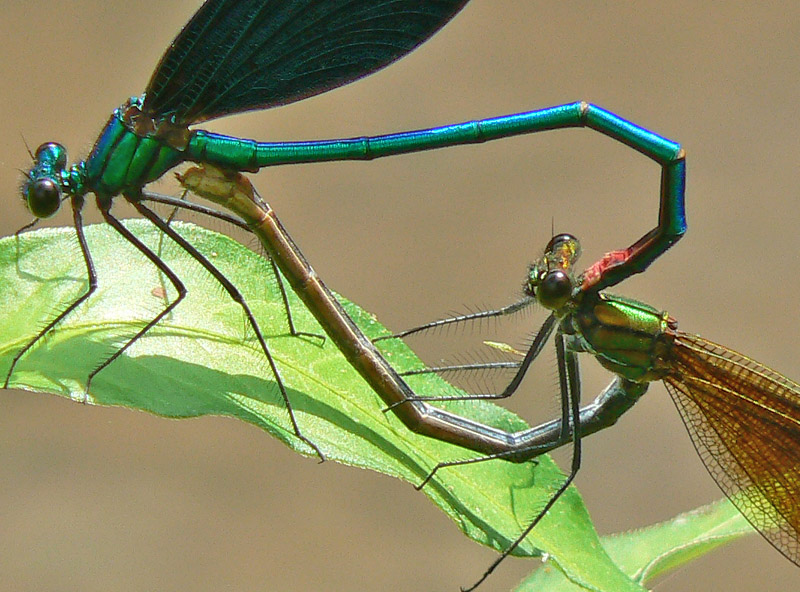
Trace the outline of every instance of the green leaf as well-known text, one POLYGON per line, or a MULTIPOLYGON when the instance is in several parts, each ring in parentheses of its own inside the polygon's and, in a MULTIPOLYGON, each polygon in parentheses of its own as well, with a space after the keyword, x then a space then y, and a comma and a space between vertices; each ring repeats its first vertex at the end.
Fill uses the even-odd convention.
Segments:
MULTIPOLYGON (((667 521, 645 528, 602 538, 602 544, 609 554, 630 577, 644 586, 649 586, 657 578, 719 547, 756 531, 727 499, 715 503, 677 516, 667 521)), ((516 592, 578 592, 584 589, 570 581, 560 570, 543 568, 539 569, 521 583, 516 592)))
MULTIPOLYGON (((164 244, 163 258, 186 284, 189 295, 162 321, 93 380, 90 394, 85 393, 86 376, 164 307, 177 293, 143 256, 106 225, 87 227, 86 233, 98 273, 98 290, 59 326, 18 361, 9 386, 67 397, 92 404, 124 406, 176 418, 211 414, 233 416, 261 427, 304 455, 310 449, 294 437, 274 379, 241 310, 189 255, 169 241, 164 244)), ((175 227, 216 265, 242 291, 255 314, 279 368, 302 432, 322 448, 330 460, 374 470, 418 484, 438 462, 470 457, 463 449, 411 433, 394 417, 328 339, 290 337, 284 308, 269 261, 229 238, 187 223, 175 227)), ((87 289, 86 269, 72 229, 48 229, 0 240, 0 376, 6 377, 14 356, 62 309, 87 289)), ((563 480, 563 475, 547 456, 534 463, 487 462, 441 471, 423 492, 455 521, 468 537, 499 550, 509 546, 563 480)), ((515 554, 533 556, 542 548, 571 579, 595 590, 643 590, 616 567, 603 549, 576 490, 570 488, 515 554)), ((511 431, 527 427, 518 417, 498 406, 470 401, 448 403, 452 410, 511 431)), ((423 365, 399 340, 381 342, 387 358, 400 371, 423 365)), ((347 301, 342 304, 370 338, 388 333, 372 316, 347 301)), ((320 326, 292 293, 289 304, 298 330, 321 334, 320 326)), ((409 381, 416 392, 441 393, 454 388, 433 375, 422 375, 409 381)), ((154 250, 159 246, 159 234, 149 223, 130 220, 125 225, 154 250)))

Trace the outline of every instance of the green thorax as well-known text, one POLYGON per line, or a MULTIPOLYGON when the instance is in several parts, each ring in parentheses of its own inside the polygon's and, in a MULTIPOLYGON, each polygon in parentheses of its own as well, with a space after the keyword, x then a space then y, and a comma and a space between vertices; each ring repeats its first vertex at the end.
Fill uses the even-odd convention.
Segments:
POLYGON ((124 191, 136 192, 144 185, 161 177, 164 173, 184 160, 183 151, 189 133, 187 129, 165 124, 160 127, 145 126, 139 108, 141 101, 133 97, 129 102, 115 110, 96 142, 90 155, 82 166, 85 172, 83 192, 94 192, 99 198, 112 197, 124 191))
POLYGON ((671 348, 671 332, 678 325, 668 314, 638 301, 618 296, 594 292, 589 292, 584 295, 566 320, 583 350, 594 355, 605 368, 618 375, 635 382, 647 382, 661 379, 667 374, 671 348))

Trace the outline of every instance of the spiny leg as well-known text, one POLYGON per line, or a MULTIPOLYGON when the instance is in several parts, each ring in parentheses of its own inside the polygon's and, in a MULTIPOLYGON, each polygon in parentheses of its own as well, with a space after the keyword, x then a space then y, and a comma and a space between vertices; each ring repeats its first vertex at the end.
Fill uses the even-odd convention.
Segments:
POLYGON ((14 234, 15 239, 19 239, 19 236, 32 229, 41 221, 41 218, 34 218, 32 221, 26 224, 17 230, 14 234))
MULTIPOLYGON (((443 467, 478 462, 492 458, 506 458, 510 460, 517 460, 531 457, 562 445, 569 441, 573 441, 573 453, 570 473, 566 479, 517 539, 494 561, 476 584, 468 590, 473 589, 487 578, 496 568, 521 542, 541 520, 573 481, 581 465, 581 438, 611 425, 640 398, 647 388, 647 383, 634 383, 617 377, 592 404, 583 409, 579 408, 580 394, 580 380, 577 363, 577 353, 580 349, 580 343, 571 339, 570 347, 566 343, 567 337, 559 330, 556 339, 559 373, 559 383, 562 394, 562 415, 560 420, 552 421, 527 431, 529 446, 526 450, 520 450, 518 455, 510 454, 499 454, 481 458, 439 464, 432 473, 443 467)), ((422 485, 428 482, 433 476, 429 475, 422 485)))
MULTIPOLYGON (((188 170, 184 175, 175 173, 177 179, 187 190, 197 194, 201 197, 209 198, 209 195, 203 195, 196 184, 190 187, 186 180, 190 174, 194 180, 201 177, 206 181, 203 185, 205 192, 214 191, 214 197, 225 198, 232 193, 248 194, 252 200, 264 203, 260 195, 247 177, 237 170, 228 170, 208 164, 202 164, 188 170)), ((283 302, 290 334, 295 337, 308 337, 320 340, 323 346, 326 339, 326 336, 308 332, 298 331, 295 326, 286 288, 281 274, 272 257, 266 254, 272 268, 283 302)), ((252 228, 240 222, 238 226, 252 233, 252 228)), ((221 215, 216 217, 224 219, 221 215)))
MULTIPOLYGON (((577 354, 565 347, 564 337, 559 330, 556 336, 556 347, 562 408, 562 421, 550 422, 558 429, 554 430, 547 424, 533 430, 542 429, 554 434, 553 438, 543 439, 539 444, 530 446, 527 450, 511 451, 469 459, 439 463, 415 489, 420 489, 430 482, 439 469, 478 463, 497 459, 518 457, 533 460, 539 455, 573 441, 573 450, 570 474, 523 531, 493 562, 477 582, 467 589, 461 588, 466 592, 473 590, 485 580, 507 556, 511 554, 536 526, 571 484, 579 470, 581 461, 582 413, 580 406, 580 381, 577 354)), ((596 424, 608 414, 604 411, 606 404, 604 397, 606 390, 592 406, 587 407, 585 412, 596 424)), ((594 424, 592 432, 601 428, 594 424)), ((612 403, 610 397, 607 402, 612 403)))
POLYGON ((233 284, 203 255, 172 228, 159 218, 156 214, 135 198, 126 195, 126 199, 145 217, 153 223, 188 253, 212 275, 234 301, 241 306, 267 360, 274 375, 296 436, 311 447, 324 462, 325 456, 318 446, 303 435, 296 420, 285 386, 281 378, 278 367, 268 347, 258 324, 243 296, 233 284))
POLYGON ((142 191, 140 201, 147 201, 183 209, 218 219, 224 222, 229 223, 245 231, 252 232, 244 221, 233 215, 210 208, 204 205, 149 191, 142 191))
POLYGON ((148 322, 137 333, 92 371, 87 378, 86 386, 85 403, 88 398, 89 389, 92 381, 96 375, 112 363, 134 343, 144 335, 174 309, 187 294, 187 290, 180 279, 163 260, 158 257, 150 248, 145 245, 134 235, 117 219, 110 212, 110 204, 99 207, 105 220, 124 238, 139 251, 165 275, 176 290, 178 295, 174 301, 167 304, 165 308, 148 322))
POLYGON ((18 229, 14 234, 15 240, 15 266, 17 274, 23 277, 29 275, 21 269, 19 264, 21 255, 20 250, 20 241, 19 239, 21 235, 36 227, 41 219, 35 217, 32 221, 18 229))
MULTIPOLYGON (((223 221, 231 223, 250 232, 250 228, 239 220, 209 208, 200 209, 190 207, 195 205, 185 199, 190 191, 187 187, 178 199, 174 199, 170 202, 171 210, 164 223, 171 226, 180 208, 201 213, 214 217, 223 221)), ((271 257, 267 256, 273 271, 283 302, 290 334, 294 337, 304 336, 320 339, 324 345, 325 336, 296 330, 286 288, 278 269, 271 257)), ((162 256, 163 249, 164 233, 160 233, 157 252, 158 258, 162 256)), ((164 203, 164 201, 148 196, 153 194, 146 194, 145 199, 164 203)), ((166 291, 162 281, 162 288, 166 291)))
MULTIPOLYGON (((35 344, 52 330, 65 318, 70 314, 97 289, 97 278, 94 266, 84 234, 81 210, 84 202, 82 196, 74 196, 71 200, 73 212, 73 221, 82 255, 87 270, 88 284, 87 290, 51 321, 30 341, 16 354, 7 373, 3 388, 9 388, 10 379, 17 364, 24 354, 32 348, 35 344)), ((20 229, 17 234, 33 227, 37 221, 35 221, 20 229)))
MULTIPOLYGON (((173 208, 167 220, 167 224, 170 224, 179 208, 215 218, 233 225, 250 233, 253 233, 248 225, 238 218, 202 205, 186 201, 184 198, 190 189, 186 188, 180 200, 173 197, 149 192, 143 192, 141 197, 145 200, 168 205, 173 208)), ((320 340, 323 345, 326 338, 322 335, 310 332, 300 331, 296 329, 286 287, 282 277, 272 258, 266 255, 272 267, 283 302, 290 335, 294 337, 308 337, 320 340)), ((177 176, 179 181, 183 180, 181 176, 177 176)), ((255 193, 255 188, 250 186, 255 193)))
POLYGON ((575 478, 581 466, 580 389, 580 380, 577 354, 566 349, 563 335, 559 331, 556 336, 556 347, 563 407, 569 407, 570 425, 562 424, 562 438, 570 432, 573 448, 570 472, 565 480, 535 517, 523 531, 492 563, 477 582, 468 588, 462 588, 462 592, 470 592, 482 583, 498 566, 503 560, 511 554, 536 526, 568 488, 575 478))
POLYGON ((444 374, 463 371, 510 369, 519 369, 522 362, 512 362, 492 361, 490 362, 484 362, 457 364, 442 366, 435 366, 400 372, 399 376, 411 376, 427 374, 444 374))
POLYGON ((373 339, 373 343, 383 340, 398 338, 403 338, 407 336, 431 329, 437 328, 452 324, 455 324, 488 318, 493 318, 512 314, 529 306, 534 299, 526 297, 517 302, 499 309, 490 310, 455 316, 438 320, 421 325, 390 335, 381 336, 373 339))
POLYGON ((387 408, 391 409, 408 401, 436 401, 459 400, 470 400, 483 399, 494 400, 507 398, 513 395, 520 385, 532 363, 541 352, 557 323, 556 315, 550 314, 535 336, 523 359, 519 364, 515 375, 501 393, 483 393, 454 396, 418 396, 410 397, 406 401, 398 402, 387 408))
MULTIPOLYGON (((537 456, 567 443, 570 438, 568 426, 570 414, 570 398, 564 394, 569 392, 569 384, 566 380, 566 373, 562 371, 561 364, 559 361, 559 380, 561 408, 561 419, 558 432, 554 437, 545 440, 540 444, 535 444, 519 450, 511 450, 468 459, 463 459, 438 463, 428 474, 422 482, 414 487, 419 491, 429 483, 440 469, 478 463, 496 459, 514 459, 519 458, 527 461, 534 460, 537 456)), ((562 337, 558 332, 557 341, 562 337)), ((521 362, 516 364, 521 367, 521 362)), ((534 427, 531 431, 538 429, 534 427)))

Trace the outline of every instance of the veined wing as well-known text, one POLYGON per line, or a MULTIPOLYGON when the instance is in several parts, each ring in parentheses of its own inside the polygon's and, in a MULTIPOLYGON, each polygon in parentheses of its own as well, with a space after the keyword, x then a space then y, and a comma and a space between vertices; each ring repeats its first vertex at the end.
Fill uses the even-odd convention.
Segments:
POLYGON ((731 350, 693 335, 676 333, 674 352, 674 372, 664 379, 702 460, 716 482, 746 518, 769 542, 794 563, 800 565, 800 386, 774 371, 731 350))
POLYGON ((268 108, 293 102, 346 84, 381 69, 411 51, 441 28, 466 4, 467 0, 207 0, 178 35, 161 59, 146 89, 143 110, 153 118, 170 117, 177 123, 189 124, 247 110, 268 108))

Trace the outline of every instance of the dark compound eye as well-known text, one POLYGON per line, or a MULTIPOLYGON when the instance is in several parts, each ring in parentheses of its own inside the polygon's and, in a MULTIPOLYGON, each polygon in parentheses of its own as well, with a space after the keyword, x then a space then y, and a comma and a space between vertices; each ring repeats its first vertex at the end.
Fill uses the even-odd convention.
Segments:
POLYGON ((541 280, 536 288, 536 297, 540 304, 548 309, 555 310, 560 308, 568 302, 572 293, 572 282, 567 273, 560 269, 556 269, 548 272, 541 280))
POLYGON ((55 142, 48 142, 39 146, 36 150, 35 155, 36 161, 40 163, 44 162, 48 163, 51 169, 60 170, 66 168, 67 158, 66 150, 62 145, 55 142))
POLYGON ((577 238, 570 234, 566 233, 562 233, 551 238, 545 249, 545 253, 550 253, 554 252, 559 245, 566 242, 577 242, 577 238))
POLYGON ((42 178, 34 181, 28 187, 26 193, 27 206, 31 213, 38 218, 47 218, 52 216, 58 211, 61 201, 61 190, 58 184, 50 178, 42 178))

